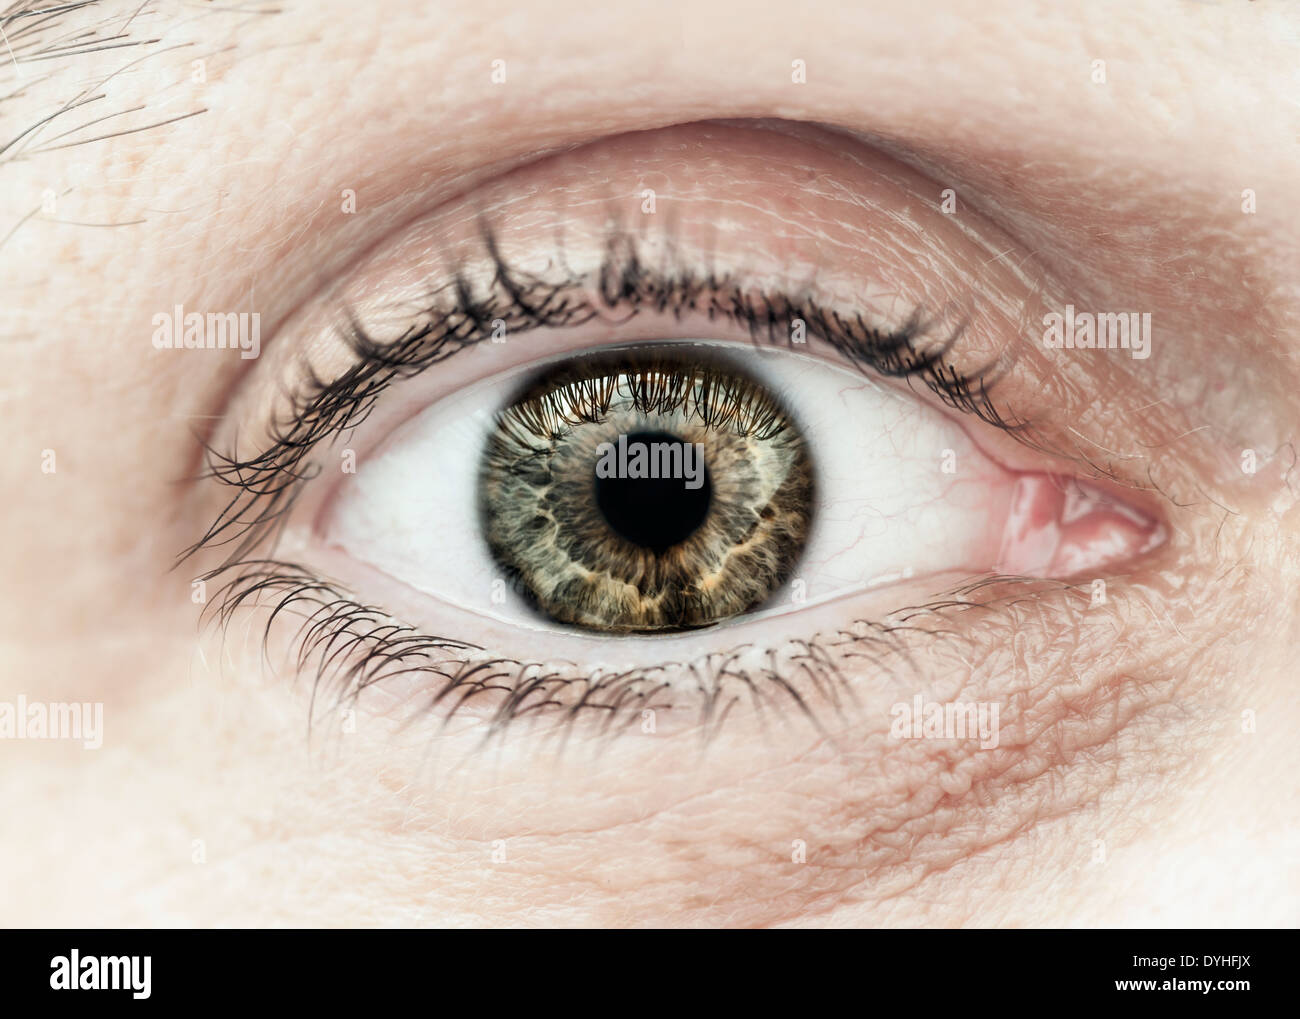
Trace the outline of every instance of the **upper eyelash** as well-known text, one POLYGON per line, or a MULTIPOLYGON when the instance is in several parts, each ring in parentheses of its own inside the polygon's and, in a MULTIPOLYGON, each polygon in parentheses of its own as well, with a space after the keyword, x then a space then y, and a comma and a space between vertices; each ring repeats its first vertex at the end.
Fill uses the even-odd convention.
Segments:
POLYGON ((580 326, 612 311, 626 310, 630 316, 646 308, 678 318, 695 312, 744 326, 755 343, 793 347, 792 327, 803 321, 806 334, 827 343, 852 363, 888 377, 919 379, 946 404, 1005 432, 1024 433, 1028 422, 1007 419, 991 400, 994 372, 961 373, 945 360, 962 329, 924 350, 917 345, 926 332, 919 311, 892 333, 870 327, 859 313, 848 317, 808 299, 749 292, 731 276, 698 275, 683 267, 669 272, 648 267, 638 255, 635 240, 626 234, 612 234, 596 277, 571 273, 556 281, 512 268, 501 255, 490 227, 482 225, 482 242, 495 270, 486 293, 479 296, 468 276, 459 273, 435 294, 443 299, 424 312, 423 321, 393 340, 376 340, 350 312, 342 331, 355 359, 353 365, 334 379, 323 379, 311 371, 284 420, 273 423, 267 448, 245 460, 207 445, 207 476, 236 490, 205 534, 178 556, 181 563, 205 549, 235 545, 223 562, 201 575, 207 581, 244 560, 282 524, 304 484, 318 472, 307 458, 320 443, 362 424, 390 383, 413 376, 468 347, 493 337, 495 324, 503 321, 508 332, 580 326))

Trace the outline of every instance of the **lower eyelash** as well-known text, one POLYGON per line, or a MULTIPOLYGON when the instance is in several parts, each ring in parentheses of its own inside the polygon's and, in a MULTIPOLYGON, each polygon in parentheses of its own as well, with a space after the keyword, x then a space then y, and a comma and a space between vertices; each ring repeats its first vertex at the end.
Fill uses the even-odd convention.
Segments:
MULTIPOLYGON (((299 564, 259 559, 242 565, 211 606, 224 631, 236 611, 256 607, 268 610, 262 636, 267 645, 277 619, 291 615, 299 620, 293 641, 296 672, 313 675, 313 702, 323 693, 329 708, 346 709, 373 684, 414 675, 433 682, 425 708, 449 718, 467 708, 481 708, 487 715, 486 739, 517 721, 549 713, 566 719, 591 712, 601 716, 601 729, 612 733, 640 719, 642 710, 673 710, 673 702, 663 698, 689 687, 700 700, 699 724, 708 730, 720 723, 743 690, 756 705, 781 692, 815 721, 798 686, 807 682, 833 704, 850 695, 826 647, 818 640, 796 642, 762 653, 768 660, 764 668, 735 669, 738 659, 754 657, 749 646, 713 653, 698 661, 580 672, 565 664, 520 661, 491 656, 482 648, 464 641, 421 635, 376 607, 359 604, 339 587, 321 580, 299 564), (670 676, 689 677, 686 683, 671 681, 670 676)), ((838 638, 873 647, 873 653, 905 653, 899 634, 908 627, 870 627, 871 631, 838 638)))
POLYGON ((829 732, 813 701, 841 714, 855 703, 853 682, 845 676, 845 664, 865 660, 896 685, 907 675, 924 676, 913 655, 921 642, 962 640, 961 632, 948 626, 952 614, 974 609, 995 610, 1001 598, 1009 606, 1051 590, 1073 589, 1071 584, 992 575, 967 583, 938 601, 892 614, 890 623, 857 621, 842 630, 768 648, 743 645, 687 662, 581 671, 569 664, 521 661, 489 655, 484 648, 460 640, 422 635, 389 617, 383 610, 354 601, 344 590, 296 564, 267 559, 244 563, 210 606, 224 632, 237 610, 259 608, 268 611, 262 636, 266 647, 277 619, 295 616, 299 625, 292 642, 295 672, 312 676, 312 723, 319 704, 338 712, 354 707, 365 689, 410 676, 429 683, 429 694, 412 717, 441 716, 443 724, 465 710, 473 710, 484 722, 483 743, 522 721, 548 719, 561 722, 560 731, 580 717, 595 722, 598 735, 614 736, 644 720, 646 713, 679 710, 681 695, 695 701, 697 715, 691 722, 705 743, 716 735, 734 708, 743 703, 766 720, 766 707, 781 708, 774 716, 787 725, 792 712, 826 736, 829 732), (1011 593, 980 601, 969 596, 1008 585, 1011 593))

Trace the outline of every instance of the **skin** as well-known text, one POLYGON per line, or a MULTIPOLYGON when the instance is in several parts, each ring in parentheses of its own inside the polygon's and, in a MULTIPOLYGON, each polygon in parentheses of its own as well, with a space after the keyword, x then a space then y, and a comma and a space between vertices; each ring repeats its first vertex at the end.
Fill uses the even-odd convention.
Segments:
MULTIPOLYGON (((8 925, 1197 926, 1296 924, 1297 628, 1296 392, 1300 392, 1296 16, 1282 4, 831 4, 661 4, 641 15, 574 5, 376 3, 375 17, 327 0, 255 16, 148 4, 125 31, 160 43, 0 68, 0 133, 0 145, 139 55, 148 58, 98 89, 107 97, 58 121, 26 151, 0 156, 0 315, 6 528, 0 573, 0 698, 103 703, 104 744, 0 739, 0 797, 6 805, 0 921, 8 925), (958 631, 920 655, 835 656, 854 704, 815 703, 820 725, 807 724, 787 701, 736 713, 706 741, 693 711, 661 711, 657 731, 602 738, 597 722, 520 724, 478 751, 491 702, 451 717, 411 717, 419 685, 368 690, 345 724, 310 709, 311 674, 284 667, 292 627, 259 644, 266 613, 237 614, 224 636, 201 627, 190 581, 215 559, 171 569, 226 501, 201 472, 201 437, 241 436, 255 447, 294 356, 337 364, 325 325, 340 296, 401 292, 437 261, 422 235, 472 247, 474 213, 496 200, 509 244, 525 250, 564 207, 575 236, 592 238, 607 203, 638 195, 645 174, 679 187, 678 238, 730 258, 705 227, 743 193, 774 201, 745 221, 755 262, 773 278, 802 256, 848 292, 864 276, 953 298, 982 292, 964 359, 975 365, 1013 348, 1004 400, 1041 414, 1048 453, 981 431, 983 450, 1009 469, 1095 479, 1165 524, 1162 546, 1060 583, 1004 582, 975 595, 971 612, 922 614, 917 628, 958 631), (1149 311, 1156 326, 1151 358, 1046 351, 1037 341, 1042 312, 1063 307, 1149 311), (261 313, 264 356, 153 350, 151 317, 175 306, 261 313), (1001 746, 890 738, 891 706, 914 695, 1001 703, 1001 746), (809 226, 827 180, 859 194, 824 230, 809 226), (854 140, 729 123, 754 118, 852 131, 854 140), (199 111, 187 119, 73 147, 38 149, 199 111), (55 141, 76 124, 140 105, 144 109, 55 141), (945 187, 958 195, 957 220, 935 211, 945 187), (577 164, 544 155, 591 143, 577 164), (1107 579, 1108 602, 1090 605, 1093 578, 1107 579)), ((522 657, 545 654, 587 666, 614 661, 587 639, 530 636, 462 609, 433 608, 315 545, 305 524, 285 536, 290 547, 402 619, 522 657)), ((969 569, 781 617, 786 638, 826 634, 932 600, 969 569)), ((534 353, 509 345, 392 394, 355 438, 362 455, 408 407, 534 353)), ((62 23, 119 30, 136 5, 104 3, 62 23)), ((634 338, 698 335, 701 323, 642 318, 634 338)), ((755 639, 743 629, 733 638, 674 646, 683 661, 755 639)), ((547 352, 610 340, 597 330, 556 337, 547 352)), ((309 517, 326 511, 329 484, 304 497, 309 517)))

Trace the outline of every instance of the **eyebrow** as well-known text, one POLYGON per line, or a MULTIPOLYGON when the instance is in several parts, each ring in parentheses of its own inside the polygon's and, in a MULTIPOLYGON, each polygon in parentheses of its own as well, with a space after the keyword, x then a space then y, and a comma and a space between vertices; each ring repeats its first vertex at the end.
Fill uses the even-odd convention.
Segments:
MULTIPOLYGON (((167 44, 166 34, 179 20, 159 24, 162 8, 155 0, 78 0, 68 3, 51 3, 46 0, 16 0, 0 10, 0 69, 10 69, 17 86, 0 92, 0 175, 4 164, 60 150, 67 150, 129 134, 150 131, 203 114, 207 109, 197 100, 182 113, 165 116, 150 112, 151 100, 137 96, 115 101, 107 87, 112 80, 160 54, 196 45, 192 39, 167 44), (107 52, 104 65, 88 66, 88 57, 107 52), (16 131, 8 124, 25 115, 16 131), (25 69, 32 64, 37 73, 25 69)), ((0 220, 0 247, 42 211, 39 203, 7 222, 0 220)), ((220 13, 244 16, 277 12, 279 7, 254 5, 206 9, 201 16, 220 13)), ((222 41, 213 52, 228 52, 233 46, 222 41)), ((74 190, 70 187, 55 196, 60 198, 74 190)), ((205 50, 195 58, 213 55, 205 50)))
POLYGON ((64 128, 68 115, 108 97, 102 88, 113 78, 151 56, 175 47, 158 47, 163 35, 150 31, 153 0, 143 0, 130 6, 120 3, 120 12, 92 20, 76 16, 98 6, 101 0, 88 0, 58 5, 41 4, 38 0, 17 0, 0 17, 0 61, 11 64, 21 82, 18 88, 0 97, 0 110, 19 100, 45 105, 46 111, 21 130, 7 137, 0 135, 0 163, 58 148, 71 147, 150 127, 132 124, 120 130, 104 130, 73 138, 89 128, 144 110, 146 104, 116 110, 96 108, 76 126, 66 128, 50 138, 51 129, 64 128), (85 71, 84 57, 108 50, 141 51, 145 53, 124 53, 125 63, 88 81, 66 72, 85 71), (40 74, 29 76, 23 65, 51 62, 40 74))

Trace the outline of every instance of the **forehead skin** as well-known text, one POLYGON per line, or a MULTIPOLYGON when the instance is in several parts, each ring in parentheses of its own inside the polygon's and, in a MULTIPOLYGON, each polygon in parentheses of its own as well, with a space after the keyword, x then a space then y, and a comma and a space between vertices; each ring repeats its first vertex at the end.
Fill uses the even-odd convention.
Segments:
MULTIPOLYGON (((103 3, 69 14, 42 38, 52 48, 88 30, 141 45, 37 60, 17 19, 3 22, 15 62, 0 68, 0 147, 76 98, 103 94, 0 155, 0 401, 10 433, 2 459, 7 540, 0 554, 0 699, 103 700, 112 734, 93 755, 58 744, 0 743, 0 794, 22 822, 0 841, 12 923, 597 924, 1144 924, 1293 922, 1297 752, 1294 664, 1297 517, 1289 476, 1280 469, 1249 485, 1189 454, 1206 510, 1187 513, 1181 593, 1162 585, 1149 621, 1116 617, 1130 659, 1028 698, 1008 725, 1024 737, 1024 754, 994 772, 920 751, 879 775, 881 733, 850 732, 853 748, 808 741, 774 761, 736 737, 693 771, 644 755, 598 784, 557 766, 546 784, 500 760, 476 775, 455 807, 413 787, 421 751, 372 735, 314 754, 304 740, 304 691, 198 657, 188 576, 166 570, 204 521, 186 517, 185 490, 199 463, 193 429, 219 415, 241 364, 160 359, 149 346, 152 315, 163 308, 258 308, 268 335, 405 223, 516 164, 607 135, 713 118, 805 119, 852 132, 919 168, 1001 223, 1039 263, 1101 307, 1155 308, 1181 355, 1169 391, 1199 407, 1230 468, 1240 447, 1276 452, 1294 440, 1300 295, 1296 181, 1300 67, 1295 14, 1279 3, 806 3, 659 3, 639 14, 578 4, 323 2, 231 11, 173 4, 103 3), (794 839, 815 849, 806 869, 790 871, 794 839), (358 215, 341 214, 342 191, 355 191, 358 215), (1257 734, 1240 734, 1241 711, 1259 718, 1257 734), (41 473, 44 449, 57 451, 58 473, 41 473)), ((997 667, 1012 675, 1091 645, 1076 631, 1037 648, 1019 644, 1011 616, 997 667)))

